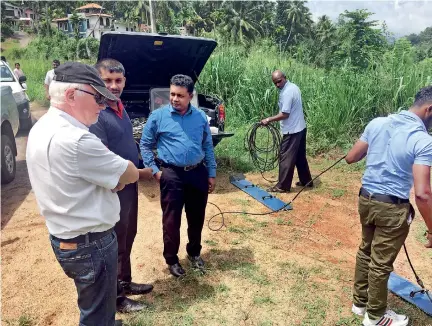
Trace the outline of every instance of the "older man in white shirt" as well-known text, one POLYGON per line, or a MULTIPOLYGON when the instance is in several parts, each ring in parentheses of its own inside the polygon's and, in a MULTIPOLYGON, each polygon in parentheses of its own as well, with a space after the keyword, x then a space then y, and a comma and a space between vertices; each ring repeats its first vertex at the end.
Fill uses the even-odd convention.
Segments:
POLYGON ((77 288, 80 317, 79 325, 115 325, 117 268, 117 240, 113 227, 119 219, 120 205, 115 191, 123 188, 125 184, 137 182, 140 173, 133 163, 124 159, 108 150, 97 137, 88 131, 89 126, 97 122, 100 111, 106 107, 106 100, 118 100, 115 96, 106 89, 95 68, 76 62, 69 62, 56 68, 54 79, 50 86, 51 106, 48 112, 35 124, 29 135, 26 154, 29 176, 41 213, 45 217, 52 247, 57 259, 67 276, 73 279, 77 288))

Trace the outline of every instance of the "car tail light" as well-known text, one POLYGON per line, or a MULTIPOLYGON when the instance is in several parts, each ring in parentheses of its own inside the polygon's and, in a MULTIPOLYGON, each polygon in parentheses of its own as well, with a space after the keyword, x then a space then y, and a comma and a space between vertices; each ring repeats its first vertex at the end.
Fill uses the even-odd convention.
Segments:
POLYGON ((219 113, 219 120, 220 122, 224 122, 225 118, 225 106, 222 104, 221 103, 218 107, 219 113))

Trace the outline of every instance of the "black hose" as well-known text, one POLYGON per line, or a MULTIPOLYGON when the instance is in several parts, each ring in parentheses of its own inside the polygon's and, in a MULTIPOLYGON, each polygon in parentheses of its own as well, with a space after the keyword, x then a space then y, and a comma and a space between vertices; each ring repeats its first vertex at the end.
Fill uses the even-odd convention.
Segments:
POLYGON ((261 174, 264 179, 269 182, 275 182, 278 180, 270 180, 265 177, 264 173, 272 170, 279 166, 281 137, 280 131, 272 124, 264 125, 260 123, 254 123, 246 134, 244 142, 245 144, 245 148, 248 152, 254 166, 261 174))

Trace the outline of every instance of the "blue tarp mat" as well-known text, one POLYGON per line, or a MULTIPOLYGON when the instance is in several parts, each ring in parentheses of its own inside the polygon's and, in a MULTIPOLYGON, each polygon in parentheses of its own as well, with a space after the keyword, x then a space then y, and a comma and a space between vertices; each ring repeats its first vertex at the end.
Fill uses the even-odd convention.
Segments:
MULTIPOLYGON (((270 194, 264 190, 245 179, 244 175, 240 174, 230 176, 230 182, 241 190, 245 192, 273 211, 279 210, 287 204, 270 194)), ((282 210, 290 210, 293 208, 289 205, 282 210)))
MULTIPOLYGON (((418 291, 422 289, 419 286, 415 285, 406 279, 392 272, 388 281, 388 287, 391 292, 405 300, 416 306, 427 314, 432 316, 432 303, 429 299, 426 293, 416 293, 413 298, 410 295, 411 291, 418 291)), ((432 296, 432 295, 429 291, 429 295, 432 296)))

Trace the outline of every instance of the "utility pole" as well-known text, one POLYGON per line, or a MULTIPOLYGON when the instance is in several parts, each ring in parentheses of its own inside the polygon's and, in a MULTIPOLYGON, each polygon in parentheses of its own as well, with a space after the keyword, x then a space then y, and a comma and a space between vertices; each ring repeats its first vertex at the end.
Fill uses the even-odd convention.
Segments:
POLYGON ((152 33, 156 33, 156 25, 155 20, 153 7, 152 0, 149 0, 150 17, 151 25, 151 31, 152 33))

